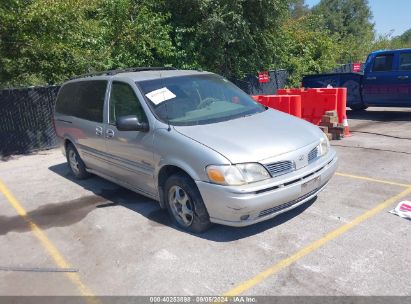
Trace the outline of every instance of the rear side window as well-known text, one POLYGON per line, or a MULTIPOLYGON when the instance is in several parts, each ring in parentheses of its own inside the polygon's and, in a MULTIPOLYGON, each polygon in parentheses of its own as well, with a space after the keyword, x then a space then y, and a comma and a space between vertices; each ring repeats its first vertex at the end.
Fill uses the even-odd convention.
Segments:
POLYGON ((56 108, 56 112, 96 122, 103 122, 103 114, 104 102, 107 85, 107 81, 101 80, 96 80, 94 81, 81 81, 64 85, 59 92, 56 108))
POLYGON ((392 54, 383 54, 385 55, 380 55, 376 56, 374 60, 373 69, 371 69, 375 72, 384 71, 391 71, 392 69, 394 55, 392 54))
POLYGON ((77 83, 70 83, 61 87, 60 91, 59 92, 56 104, 56 112, 63 114, 70 115, 74 114, 74 110, 73 105, 76 98, 76 91, 77 83))
POLYGON ((400 54, 400 61, 399 70, 411 71, 411 53, 404 53, 400 54))

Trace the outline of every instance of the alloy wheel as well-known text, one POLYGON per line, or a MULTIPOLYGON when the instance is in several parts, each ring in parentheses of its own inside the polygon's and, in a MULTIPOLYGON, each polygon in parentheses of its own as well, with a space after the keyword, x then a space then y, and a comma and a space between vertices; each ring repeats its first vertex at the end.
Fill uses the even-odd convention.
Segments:
POLYGON ((69 152, 69 162, 70 166, 74 173, 78 174, 80 172, 78 159, 76 153, 73 149, 70 149, 69 152))
POLYGON ((180 187, 175 185, 170 188, 168 196, 168 200, 170 205, 170 208, 176 220, 184 227, 188 227, 192 224, 194 216, 194 212, 193 205, 190 198, 186 192, 180 187))

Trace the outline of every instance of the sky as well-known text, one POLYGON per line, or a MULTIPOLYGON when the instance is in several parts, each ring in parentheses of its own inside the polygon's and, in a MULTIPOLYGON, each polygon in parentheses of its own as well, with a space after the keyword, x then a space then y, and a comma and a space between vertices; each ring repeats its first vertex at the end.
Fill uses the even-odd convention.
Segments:
MULTIPOLYGON (((395 36, 400 35, 406 30, 411 28, 411 0, 369 0, 369 4, 371 8, 374 18, 375 27, 377 34, 388 34, 393 31, 392 35, 395 36)), ((306 4, 310 6, 317 4, 320 0, 305 0, 306 4)))

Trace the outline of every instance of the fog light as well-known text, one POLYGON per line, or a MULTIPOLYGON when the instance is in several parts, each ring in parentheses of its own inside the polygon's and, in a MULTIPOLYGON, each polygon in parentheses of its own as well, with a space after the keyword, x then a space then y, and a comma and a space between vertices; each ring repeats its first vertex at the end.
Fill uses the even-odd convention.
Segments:
POLYGON ((243 221, 248 219, 249 217, 249 215, 244 215, 239 218, 243 221))

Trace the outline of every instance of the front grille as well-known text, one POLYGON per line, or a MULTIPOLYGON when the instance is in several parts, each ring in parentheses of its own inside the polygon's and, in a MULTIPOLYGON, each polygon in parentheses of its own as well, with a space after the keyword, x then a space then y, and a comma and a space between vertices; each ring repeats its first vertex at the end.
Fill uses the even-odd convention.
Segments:
POLYGON ((308 161, 309 163, 317 159, 318 157, 318 146, 316 147, 309 152, 308 157, 308 161))
POLYGON ((293 162, 289 161, 282 161, 280 162, 273 163, 271 164, 265 165, 267 169, 271 175, 273 177, 284 174, 288 173, 294 170, 294 166, 293 162))
POLYGON ((264 210, 259 213, 258 217, 262 217, 270 214, 278 212, 282 210, 290 207, 298 203, 319 191, 323 186, 321 186, 304 195, 294 200, 277 206, 264 210))

